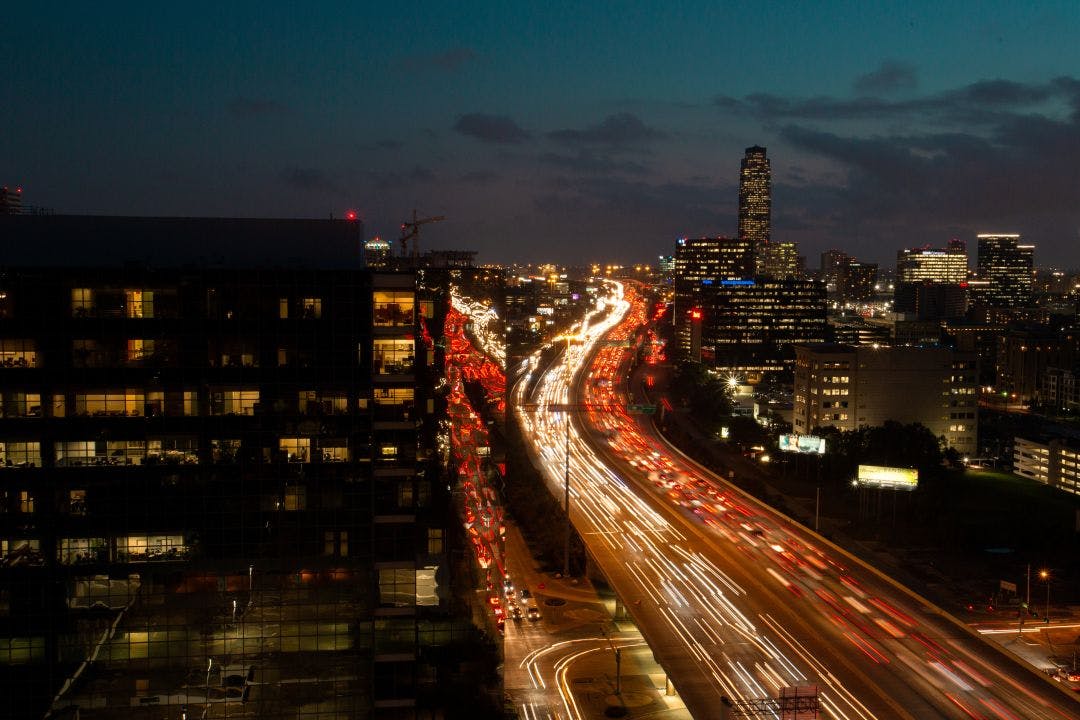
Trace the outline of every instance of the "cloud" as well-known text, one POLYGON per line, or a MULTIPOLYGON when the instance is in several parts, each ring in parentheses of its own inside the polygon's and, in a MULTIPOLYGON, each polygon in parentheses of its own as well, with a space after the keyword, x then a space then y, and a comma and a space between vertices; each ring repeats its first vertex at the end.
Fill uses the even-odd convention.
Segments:
POLYGON ((476 60, 478 55, 473 49, 463 46, 459 46, 441 52, 408 57, 401 60, 399 64, 400 68, 406 72, 415 73, 430 71, 455 72, 459 71, 463 66, 476 60))
POLYGON ((519 144, 531 138, 530 134, 519 126, 510 116, 479 113, 470 113, 459 117, 453 129, 462 134, 487 143, 500 144, 519 144))
POLYGON ((571 145, 602 145, 614 148, 628 148, 639 147, 666 136, 664 133, 643 123, 637 116, 630 113, 621 113, 609 116, 598 124, 582 129, 563 129, 549 132, 547 137, 558 142, 571 145))
POLYGON ((941 244, 950 237, 969 237, 988 230, 1017 231, 1036 244, 1040 257, 1075 262, 1075 253, 1067 248, 1080 226, 1080 79, 1060 76, 1042 83, 987 79, 932 93, 900 99, 822 96, 804 99, 763 94, 739 98, 717 97, 718 108, 758 119, 779 138, 774 144, 774 236, 815 244, 836 244, 839 237, 857 253, 868 252, 871 259, 888 263, 896 248, 929 242, 941 244), (776 158, 787 156, 794 160, 790 168, 777 168, 776 158))
POLYGON ((231 115, 243 119, 251 119, 286 115, 289 111, 289 107, 281 102, 272 99, 246 98, 234 98, 226 104, 226 108, 231 115))
POLYGON ((281 179, 288 185, 297 189, 310 192, 327 193, 338 192, 339 186, 327 174, 320 170, 314 168, 290 166, 283 169, 281 173, 281 179))
POLYGON ((1025 83, 999 79, 983 80, 959 88, 921 97, 902 100, 890 100, 874 97, 839 98, 824 96, 808 98, 788 98, 765 93, 747 95, 741 99, 719 95, 713 102, 724 111, 771 120, 865 120, 878 121, 919 118, 954 123, 973 123, 984 126, 1000 122, 1004 114, 1026 111, 1055 103, 1064 103, 1073 108, 1074 112, 1080 111, 1080 88, 1076 79, 1064 77, 1043 84, 1025 83))
POLYGON ((501 176, 494 172, 482 170, 475 170, 460 174, 459 179, 463 182, 481 185, 489 184, 500 179, 501 176))
POLYGON ((914 90, 917 85, 917 78, 915 68, 910 65, 896 61, 886 60, 874 71, 856 78, 853 88, 858 95, 878 95, 907 90, 914 90))
POLYGON ((641 163, 623 160, 617 160, 603 154, 598 154, 585 149, 581 149, 574 155, 566 155, 558 153, 543 153, 538 158, 541 162, 561 169, 583 174, 601 174, 620 173, 643 174, 648 172, 649 168, 641 163))

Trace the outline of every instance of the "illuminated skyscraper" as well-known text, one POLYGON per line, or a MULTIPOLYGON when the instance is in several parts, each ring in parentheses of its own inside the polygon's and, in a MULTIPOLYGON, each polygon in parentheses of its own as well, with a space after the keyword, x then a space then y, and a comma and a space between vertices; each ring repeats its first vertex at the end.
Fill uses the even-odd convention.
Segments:
POLYGON ((960 286, 968 280, 966 245, 959 241, 951 241, 945 249, 933 249, 928 246, 914 249, 906 249, 898 251, 894 303, 894 312, 912 313, 916 312, 918 287, 927 283, 960 286))
POLYGON ((758 261, 758 272, 764 271, 765 248, 769 245, 771 234, 771 176, 770 163, 766 155, 766 148, 757 146, 747 148, 741 163, 739 194, 738 229, 738 239, 749 241, 753 244, 758 261))
POLYGON ((797 243, 789 242, 776 242, 759 249, 756 262, 758 273, 777 279, 795 279, 801 276, 797 243))
POLYGON ((1029 304, 1032 293, 1033 271, 1033 245, 1020 245, 1020 234, 978 234, 978 249, 977 270, 979 279, 989 281, 988 301, 990 305, 1001 307, 1021 307, 1029 304))
POLYGON ((681 347, 689 349, 689 325, 687 314, 691 308, 700 304, 702 293, 716 286, 723 280, 750 278, 754 273, 754 256, 752 243, 745 240, 721 237, 706 238, 681 238, 677 240, 674 258, 674 320, 681 347))

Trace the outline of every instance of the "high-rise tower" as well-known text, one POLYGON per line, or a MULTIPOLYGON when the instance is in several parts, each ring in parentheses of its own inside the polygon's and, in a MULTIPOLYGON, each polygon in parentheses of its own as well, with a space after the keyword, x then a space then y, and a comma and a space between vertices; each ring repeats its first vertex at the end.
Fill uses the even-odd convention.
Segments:
POLYGON ((753 243, 760 270, 766 256, 765 249, 770 242, 771 226, 771 176, 770 163, 766 155, 766 148, 757 146, 747 148, 741 163, 739 194, 738 229, 738 238, 753 243))
POLYGON ((978 247, 977 270, 979 279, 990 281, 988 300, 991 305, 1001 307, 1023 307, 1031 301, 1033 278, 1033 245, 1021 245, 1019 234, 978 234, 978 247))

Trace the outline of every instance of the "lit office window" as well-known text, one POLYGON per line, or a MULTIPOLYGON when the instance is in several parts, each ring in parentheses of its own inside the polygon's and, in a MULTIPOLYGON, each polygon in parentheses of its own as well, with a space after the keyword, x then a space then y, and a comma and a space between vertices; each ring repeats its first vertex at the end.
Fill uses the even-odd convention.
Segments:
POLYGON ((293 437, 279 439, 279 449, 286 458, 287 462, 296 463, 306 463, 310 461, 310 444, 311 442, 309 438, 302 438, 293 437))
POLYGON ((0 367, 9 368, 20 368, 37 367, 37 359, 36 344, 34 340, 26 339, 0 339, 0 367))
POLYGON ((32 467, 41 467, 40 442, 0 441, 0 465, 9 468, 32 467))
POLYGON ((88 288, 73 288, 71 292, 71 307, 73 317, 84 317, 93 314, 94 306, 94 293, 92 289, 88 288))
POLYGON ((301 309, 303 317, 307 319, 317 319, 321 318, 322 312, 322 298, 306 297, 301 299, 301 309))
POLYGON ((127 289, 124 291, 125 299, 125 315, 129 318, 154 318, 154 292, 150 291, 135 289, 127 289))
POLYGON ((373 295, 374 315, 374 325, 379 327, 396 326, 406 326, 410 327, 414 324, 415 294, 410 291, 375 291, 373 295))

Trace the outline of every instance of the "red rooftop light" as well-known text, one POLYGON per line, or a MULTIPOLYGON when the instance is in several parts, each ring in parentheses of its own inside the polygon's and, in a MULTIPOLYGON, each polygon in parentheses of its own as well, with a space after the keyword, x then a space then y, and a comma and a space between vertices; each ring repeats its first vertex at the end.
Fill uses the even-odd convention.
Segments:
POLYGON ((345 213, 345 219, 349 221, 353 221, 357 220, 358 216, 357 212, 354 210, 347 210, 345 213))

